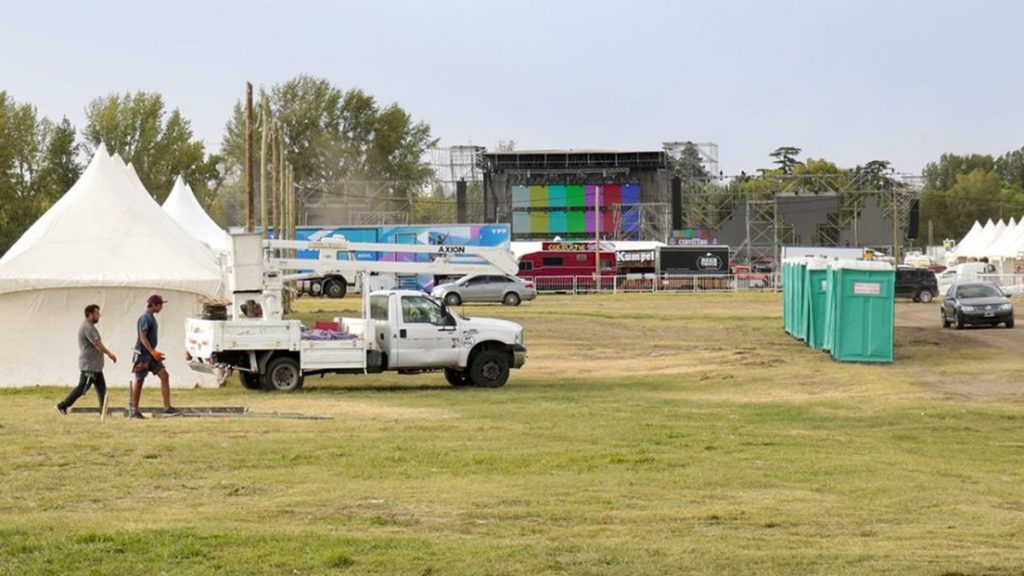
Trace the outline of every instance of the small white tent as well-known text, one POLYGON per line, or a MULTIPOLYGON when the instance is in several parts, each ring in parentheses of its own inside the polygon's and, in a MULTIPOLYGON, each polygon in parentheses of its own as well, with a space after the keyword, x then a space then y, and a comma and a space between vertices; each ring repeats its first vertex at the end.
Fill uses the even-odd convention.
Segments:
POLYGON ((215 385, 215 379, 191 371, 184 360, 184 319, 201 313, 201 298, 220 294, 223 277, 212 252, 171 220, 151 197, 133 183, 127 170, 100 147, 77 183, 34 224, 0 260, 0 387, 43 385, 74 385, 78 378, 76 333, 86 304, 100 304, 103 313, 99 326, 104 342, 120 359, 116 366, 108 361, 105 372, 110 386, 125 386, 129 381, 137 318, 144 310, 148 295, 158 293, 169 301, 158 318, 160 324, 159 347, 166 355, 172 386, 215 385))
POLYGON ((981 224, 976 220, 972 227, 969 231, 957 245, 950 256, 954 259, 961 256, 962 253, 968 251, 970 247, 979 237, 984 232, 981 224))
POLYGON ((227 253, 228 237, 225 231, 216 224, 203 209, 196 198, 191 188, 178 176, 170 193, 163 205, 163 210, 194 237, 208 246, 217 253, 227 253))

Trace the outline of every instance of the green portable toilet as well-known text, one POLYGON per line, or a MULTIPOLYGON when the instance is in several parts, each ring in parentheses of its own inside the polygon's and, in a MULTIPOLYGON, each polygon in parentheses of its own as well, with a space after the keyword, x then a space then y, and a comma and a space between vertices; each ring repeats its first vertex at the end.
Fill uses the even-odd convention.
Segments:
POLYGON ((791 284, 789 280, 790 264, 789 259, 782 261, 782 274, 781 278, 782 284, 782 318, 784 331, 790 333, 790 325, 789 316, 791 312, 790 297, 791 299, 791 284))
POLYGON ((882 262, 851 260, 837 260, 830 263, 827 284, 826 346, 835 360, 851 362, 868 362, 889 363, 893 361, 894 330, 894 296, 895 270, 891 265, 882 262))
POLYGON ((785 331, 793 336, 797 335, 798 317, 801 299, 801 288, 803 280, 799 273, 799 266, 804 258, 791 258, 783 260, 783 322, 785 331))
POLYGON ((804 293, 803 301, 806 343, 811 347, 819 350, 823 348, 824 343, 827 294, 827 283, 828 261, 823 259, 809 260, 805 268, 804 293))
POLYGON ((809 259, 805 258, 799 258, 794 260, 791 275, 794 285, 794 292, 792 301, 793 309, 791 320, 792 322, 792 335, 798 339, 802 340, 806 340, 806 320, 803 304, 807 288, 805 283, 806 279, 805 274, 806 269, 809 259))

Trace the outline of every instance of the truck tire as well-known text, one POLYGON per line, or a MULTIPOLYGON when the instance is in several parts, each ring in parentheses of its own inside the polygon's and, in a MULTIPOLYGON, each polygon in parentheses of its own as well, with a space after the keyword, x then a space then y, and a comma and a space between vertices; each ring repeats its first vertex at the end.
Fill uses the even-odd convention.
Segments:
POLYGON ((446 295, 444 299, 446 304, 450 306, 456 306, 462 304, 462 299, 458 293, 451 292, 446 295))
POLYGON ((464 387, 470 385, 469 377, 465 371, 450 369, 446 368, 444 371, 446 381, 453 387, 464 387))
POLYGON ((249 390, 259 390, 262 386, 261 378, 259 374, 245 371, 238 371, 242 387, 249 390))
POLYGON ((476 387, 495 388, 502 387, 508 380, 510 368, 508 354, 497 350, 483 350, 474 356, 468 368, 469 381, 476 387))
POLYGON ((509 292, 504 295, 502 302, 508 306, 517 306, 520 304, 521 300, 518 294, 514 292, 509 292))
POLYGON ((327 279, 323 285, 323 293, 327 298, 336 299, 341 299, 345 297, 347 292, 347 284, 344 280, 334 279, 327 279))
POLYGON ((263 375, 262 381, 264 390, 290 392, 301 389, 304 379, 301 372, 298 360, 290 356, 277 356, 268 363, 266 372, 263 375))

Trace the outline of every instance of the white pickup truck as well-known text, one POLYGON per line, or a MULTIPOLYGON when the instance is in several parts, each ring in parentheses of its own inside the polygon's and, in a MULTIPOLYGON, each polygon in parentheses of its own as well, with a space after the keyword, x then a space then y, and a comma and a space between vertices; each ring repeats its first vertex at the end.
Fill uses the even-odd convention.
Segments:
POLYGON ((507 382, 510 369, 523 367, 526 355, 522 327, 516 323, 494 319, 459 317, 441 303, 420 292, 401 290, 372 292, 368 298, 369 318, 336 318, 347 339, 331 340, 303 339, 301 322, 294 320, 251 319, 223 320, 188 319, 186 331, 186 347, 194 370, 209 371, 217 367, 238 370, 245 388, 290 391, 302 388, 305 376, 330 373, 378 373, 385 370, 412 373, 443 370, 447 381, 454 386, 501 387, 507 382))

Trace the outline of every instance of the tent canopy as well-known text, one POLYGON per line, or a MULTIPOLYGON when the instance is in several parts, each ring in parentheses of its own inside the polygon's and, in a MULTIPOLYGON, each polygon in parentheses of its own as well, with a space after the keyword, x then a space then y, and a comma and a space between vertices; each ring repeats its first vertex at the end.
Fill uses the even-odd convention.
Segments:
POLYGON ((228 236, 209 216, 203 209, 196 198, 192 190, 179 175, 170 193, 163 205, 163 210, 182 227, 194 237, 218 253, 227 253, 228 236))
POLYGON ((0 260, 0 293, 47 288, 82 286, 139 287, 172 289, 206 295, 217 295, 221 290, 222 276, 215 254, 166 215, 147 193, 133 182, 130 172, 101 146, 80 178, 65 195, 34 223, 0 260))

